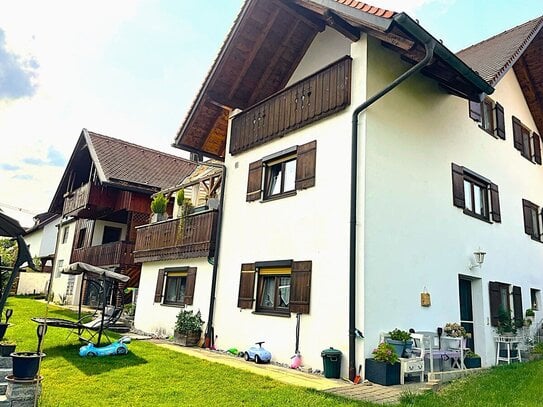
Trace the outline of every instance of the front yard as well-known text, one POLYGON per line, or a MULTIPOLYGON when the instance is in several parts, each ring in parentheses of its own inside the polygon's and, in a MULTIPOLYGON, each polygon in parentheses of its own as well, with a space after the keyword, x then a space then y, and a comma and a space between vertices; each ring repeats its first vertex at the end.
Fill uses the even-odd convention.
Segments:
MULTIPOLYGON (((139 406, 208 405, 212 403, 220 405, 281 406, 374 406, 369 403, 355 402, 312 390, 283 384, 268 378, 171 351, 145 341, 135 341, 129 345, 130 353, 126 356, 87 359, 77 356, 80 344, 74 336, 66 340, 68 330, 50 327, 44 340, 43 350, 47 353, 40 373, 44 376, 41 406, 95 406, 108 405, 139 406)), ((455 382, 436 394, 428 394, 418 397, 407 395, 403 398, 402 406, 534 406, 543 405, 543 361, 499 367, 455 382)), ((33 350, 37 347, 36 324, 29 319, 35 316, 45 316, 45 303, 25 298, 9 298, 8 305, 14 312, 6 337, 17 341, 17 350, 33 350)), ((50 305, 49 317, 73 317, 73 313, 50 305)))
MULTIPOLYGON (((41 406, 100 406, 104 405, 141 406, 208 405, 213 402, 219 405, 306 406, 346 406, 365 405, 315 391, 286 385, 265 377, 177 353, 144 341, 135 341, 129 344, 129 355, 89 359, 78 356, 80 344, 75 336, 66 339, 69 330, 49 327, 42 347, 47 356, 43 361, 41 373, 44 377, 41 406)), ((10 298, 7 306, 15 310, 6 336, 17 341, 17 350, 33 350, 37 347, 36 324, 29 318, 45 315, 45 303, 23 298, 10 298)), ((49 317, 65 317, 74 314, 50 305, 49 317)))

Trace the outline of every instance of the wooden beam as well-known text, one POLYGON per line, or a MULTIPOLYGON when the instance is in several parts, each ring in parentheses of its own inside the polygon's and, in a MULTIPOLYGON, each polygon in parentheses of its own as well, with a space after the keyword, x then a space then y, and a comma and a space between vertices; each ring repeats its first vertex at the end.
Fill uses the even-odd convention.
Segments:
MULTIPOLYGON (((541 89, 539 89, 528 65, 526 58, 526 54, 523 54, 513 66, 514 71, 516 75, 525 99, 536 124, 539 134, 543 133, 543 98, 541 89)), ((543 72, 543 69, 539 70, 543 72)))
POLYGON ((301 20, 306 24, 319 32, 324 31, 325 27, 325 23, 316 16, 316 14, 312 13, 305 7, 301 7, 297 5, 293 4, 287 0, 276 0, 275 3, 281 8, 288 13, 301 20))
POLYGON ((386 43, 394 46, 400 49, 407 51, 411 50, 416 44, 414 41, 393 33, 385 33, 363 26, 358 26, 359 29, 365 32, 369 35, 374 37, 386 43))
POLYGON ((251 106, 255 101, 253 100, 256 90, 260 89, 263 84, 267 81, 271 73, 275 68, 278 61, 281 57, 294 32, 295 32, 301 22, 300 20, 296 20, 296 23, 292 25, 281 43, 277 48, 265 71, 261 76, 253 93, 250 98, 248 106, 251 106))
POLYGON ((360 29, 351 25, 340 17, 328 9, 324 14, 324 16, 328 25, 352 41, 357 42, 360 38, 360 29))
POLYGON ((237 90, 239 85, 244 79, 247 72, 251 66, 257 53, 259 52, 263 43, 267 37, 272 27, 275 22, 280 11, 280 8, 275 8, 273 13, 270 17, 266 25, 259 35, 256 39, 252 48, 244 63, 242 70, 237 74, 237 77, 234 83, 231 87, 228 96, 229 101, 233 97, 237 90))

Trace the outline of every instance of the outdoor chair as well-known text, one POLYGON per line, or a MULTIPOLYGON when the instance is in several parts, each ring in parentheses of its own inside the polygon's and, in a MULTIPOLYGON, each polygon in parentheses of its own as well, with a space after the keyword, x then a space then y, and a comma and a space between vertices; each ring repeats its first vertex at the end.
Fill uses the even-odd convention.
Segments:
POLYGON ((92 314, 83 316, 83 317, 76 321, 58 318, 33 318, 31 320, 40 324, 45 324, 50 327, 56 327, 70 329, 66 340, 73 334, 77 334, 79 339, 89 343, 93 341, 96 336, 100 334, 104 335, 111 344, 113 342, 105 330, 115 325, 122 314, 123 308, 119 307, 108 306, 104 311, 103 326, 102 323, 102 312, 97 310, 92 314))
POLYGON ((444 362, 450 362, 450 367, 454 369, 463 369, 463 360, 462 362, 463 353, 461 348, 451 348, 449 342, 452 338, 443 337, 440 339, 436 332, 422 332, 420 331, 415 333, 411 333, 411 336, 414 342, 412 350, 414 354, 420 356, 429 362, 425 365, 428 365, 430 374, 434 372, 434 365, 436 361, 439 363, 441 372, 444 370, 444 362))

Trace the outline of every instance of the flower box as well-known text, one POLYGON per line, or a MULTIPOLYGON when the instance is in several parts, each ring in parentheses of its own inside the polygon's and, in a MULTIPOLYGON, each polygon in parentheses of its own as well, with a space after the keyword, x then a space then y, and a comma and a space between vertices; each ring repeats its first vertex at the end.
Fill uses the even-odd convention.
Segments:
POLYGON ((470 369, 475 368, 480 368, 481 366, 481 358, 479 357, 475 358, 467 357, 464 360, 464 364, 466 368, 470 369))
POLYGON ((366 378, 371 382, 387 386, 400 384, 400 363, 391 364, 384 362, 377 361, 370 358, 365 360, 365 370, 366 378))

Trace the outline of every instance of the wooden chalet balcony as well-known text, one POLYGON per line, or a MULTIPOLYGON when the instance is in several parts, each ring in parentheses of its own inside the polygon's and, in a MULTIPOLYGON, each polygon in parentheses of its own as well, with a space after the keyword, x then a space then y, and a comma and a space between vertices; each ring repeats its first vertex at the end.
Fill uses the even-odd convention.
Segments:
POLYGON ((84 218, 92 218, 95 213, 109 209, 114 208, 116 200, 117 192, 107 188, 89 182, 65 196, 63 210, 63 214, 71 216, 76 216, 84 218))
POLYGON ((137 235, 134 254, 135 262, 141 262, 187 258, 206 257, 214 255, 215 233, 218 213, 215 209, 190 215, 183 219, 177 218, 137 227, 137 235), (183 232, 179 231, 183 224, 183 232))
POLYGON ((135 264, 133 255, 134 247, 134 243, 124 242, 114 242, 106 244, 76 249, 73 250, 71 258, 71 262, 83 262, 98 266, 119 266, 121 267, 135 264))
POLYGON ((350 104, 351 84, 351 58, 347 56, 308 77, 271 96, 237 115, 233 120, 231 132, 230 153, 234 155, 284 135, 289 132, 326 117, 343 109, 350 104))

